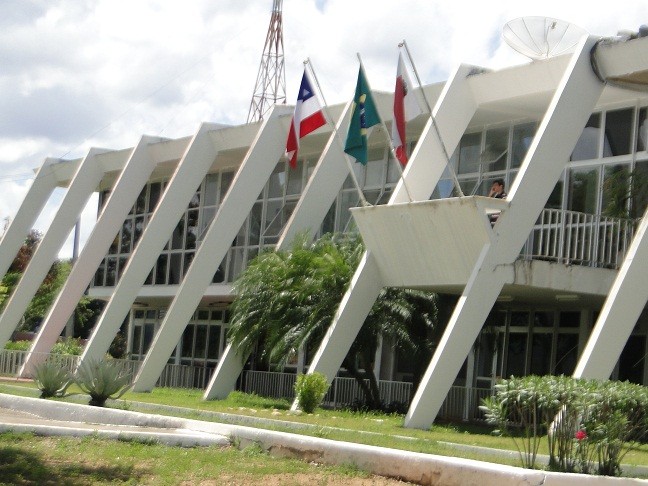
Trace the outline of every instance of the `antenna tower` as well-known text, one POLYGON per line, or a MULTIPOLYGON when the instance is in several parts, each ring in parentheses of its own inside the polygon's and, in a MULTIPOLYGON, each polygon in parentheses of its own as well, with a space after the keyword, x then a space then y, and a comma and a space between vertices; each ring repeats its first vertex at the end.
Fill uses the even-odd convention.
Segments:
POLYGON ((283 0, 273 0, 273 9, 258 73, 255 87, 248 114, 247 123, 262 120, 265 114, 273 104, 286 103, 285 68, 282 23, 282 6, 283 0))

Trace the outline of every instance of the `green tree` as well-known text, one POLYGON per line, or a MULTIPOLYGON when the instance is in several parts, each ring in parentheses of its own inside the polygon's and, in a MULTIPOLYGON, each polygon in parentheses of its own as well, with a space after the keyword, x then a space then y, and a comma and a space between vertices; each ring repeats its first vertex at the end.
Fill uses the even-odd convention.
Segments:
MULTIPOLYGON (((257 358, 267 363, 286 364, 302 346, 317 347, 332 320, 365 249, 360 238, 355 235, 327 235, 312 243, 304 234, 298 237, 290 250, 266 252, 254 259, 234 284, 237 297, 232 305, 231 324, 228 336, 232 343, 247 354, 257 349, 257 358)), ((373 372, 375 353, 381 336, 398 349, 402 349, 420 356, 429 356, 431 336, 437 324, 436 295, 429 292, 407 289, 384 288, 342 364, 364 392, 366 406, 379 409, 381 404, 376 376, 373 372)))

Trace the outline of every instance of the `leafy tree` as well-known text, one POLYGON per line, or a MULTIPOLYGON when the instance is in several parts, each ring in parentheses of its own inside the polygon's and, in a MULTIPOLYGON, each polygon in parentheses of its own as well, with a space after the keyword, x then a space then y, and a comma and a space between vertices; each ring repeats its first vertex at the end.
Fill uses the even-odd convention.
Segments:
MULTIPOLYGON (((46 315, 71 271, 72 263, 68 260, 57 260, 52 266, 25 312, 19 330, 28 331, 35 331, 46 315)), ((24 272, 42 237, 41 233, 36 230, 31 230, 13 261, 8 271, 0 282, 0 311, 4 308, 24 272)), ((103 302, 83 297, 76 307, 74 317, 75 326, 74 335, 86 338, 97 316, 102 310, 103 302)))
MULTIPOLYGON (((257 358, 269 363, 286 364, 302 346, 315 347, 319 344, 333 318, 364 251, 359 235, 327 235, 312 243, 303 235, 298 237, 290 251, 275 251, 263 253, 253 260, 234 284, 237 297, 232 305, 231 326, 228 335, 232 343, 248 354, 257 349, 257 358)), ((376 376, 373 372, 375 353, 381 336, 393 344, 393 348, 405 350, 418 356, 429 355, 430 337, 437 323, 436 295, 431 293, 409 289, 384 288, 378 298, 345 359, 343 365, 363 390, 366 405, 371 408, 380 408, 381 404, 376 376)))

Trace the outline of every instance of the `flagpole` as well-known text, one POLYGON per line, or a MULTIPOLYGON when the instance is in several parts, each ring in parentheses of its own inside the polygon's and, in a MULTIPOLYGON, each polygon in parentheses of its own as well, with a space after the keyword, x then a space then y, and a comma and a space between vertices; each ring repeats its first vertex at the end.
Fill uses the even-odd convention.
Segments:
POLYGON ((360 197, 360 201, 363 206, 372 206, 366 199, 357 179, 353 166, 348 154, 344 150, 344 146, 339 136, 338 127, 330 113, 327 102, 324 97, 322 89, 309 57, 304 61, 304 65, 309 67, 309 70, 312 75, 320 95, 322 99, 327 120, 329 120, 336 140, 341 150, 344 155, 345 161, 349 169, 350 175, 360 197))
MULTIPOLYGON (((395 152, 389 131, 387 129, 384 119, 380 117, 382 127, 386 135, 389 144, 390 152, 398 168, 403 185, 408 198, 410 203, 414 201, 411 195, 405 179, 403 175, 403 170, 400 162, 395 152)), ((362 71, 367 84, 370 90, 370 85, 364 69, 363 63, 361 57, 359 53, 356 53, 360 64, 360 68, 362 71)))
POLYGON ((461 196, 465 196, 461 188, 455 171, 450 163, 450 158, 440 133, 440 131, 424 90, 419 75, 412 57, 405 39, 399 44, 399 47, 404 47, 410 64, 412 68, 431 119, 436 134, 444 155, 446 164, 451 174, 455 187, 461 196))

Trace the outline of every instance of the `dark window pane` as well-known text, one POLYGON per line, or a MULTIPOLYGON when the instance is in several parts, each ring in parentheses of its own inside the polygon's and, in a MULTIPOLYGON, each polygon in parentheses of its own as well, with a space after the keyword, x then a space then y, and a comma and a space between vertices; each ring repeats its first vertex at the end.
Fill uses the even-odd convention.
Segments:
POLYGON ((567 376, 572 374, 576 365, 578 354, 578 334, 559 334, 557 337, 556 362, 554 370, 554 374, 567 376))
POLYGON ((144 186, 137 198, 135 206, 135 210, 136 214, 144 214, 146 210, 146 196, 147 188, 148 187, 144 186))
POLYGON ((514 168, 520 167, 524 159, 533 140, 537 128, 535 123, 526 123, 528 124, 519 125, 514 127, 512 137, 512 148, 511 167, 514 168))
POLYGON ((183 334, 182 341, 182 351, 181 358, 190 358, 193 353, 193 342, 194 338, 195 326, 191 324, 186 327, 186 328, 183 334))
POLYGON ((149 349, 154 336, 154 324, 148 324, 148 323, 144 325, 143 347, 142 354, 145 354, 149 349))
POLYGON ((161 190, 161 183, 157 182, 157 183, 150 183, 149 195, 148 212, 153 212, 160 198, 161 190))
POLYGON ((159 255, 157 262, 156 271, 155 284, 166 284, 167 264, 168 259, 168 255, 164 254, 159 255))
POLYGON ((619 362, 619 374, 618 379, 621 381, 629 381, 638 384, 643 384, 643 378, 645 362, 645 336, 631 336, 628 340, 621 355, 619 362))
POLYGON ((459 167, 458 171, 460 174, 478 172, 480 163, 481 141, 481 133, 475 133, 473 134, 467 134, 462 137, 459 148, 459 167))
POLYGON ((220 337, 221 327, 213 325, 209 327, 209 335, 208 350, 207 359, 218 359, 219 355, 220 337))
MULTIPOLYGON (((633 119, 633 109, 621 109, 623 110, 608 111, 606 114, 606 120, 604 144, 609 147, 610 153, 608 154, 612 156, 629 154, 631 151, 631 146, 633 119)), ((608 155, 605 151, 605 145, 603 157, 608 155)))
POLYGON ((532 337, 532 345, 530 369, 530 374, 541 375, 546 375, 550 373, 552 342, 553 335, 549 333, 541 333, 543 334, 534 333, 532 337))
POLYGON ((526 333, 511 333, 509 336, 508 345, 507 362, 506 377, 515 376, 524 376, 526 369, 526 357, 527 335, 526 333))
POLYGON ((181 263, 183 255, 180 253, 174 253, 170 255, 169 275, 168 284, 171 285, 178 284, 180 281, 181 267, 181 263))
POLYGON ((598 168, 586 168, 584 169, 573 169, 569 172, 570 180, 569 195, 570 199, 567 209, 585 213, 594 214, 596 210, 598 191, 598 168))
POLYGON ((509 129, 507 127, 488 130, 485 136, 485 147, 484 152, 482 155, 482 167, 484 172, 505 170, 508 150, 508 139, 509 129))
POLYGON ((571 156, 571 160, 575 161, 582 160, 586 160, 598 158, 599 152, 599 145, 601 130, 601 125, 600 114, 597 113, 590 116, 590 117, 579 139, 576 144, 571 156))
POLYGON ((639 110, 638 125, 637 148, 637 151, 646 151, 648 148, 648 108, 643 108, 639 110))

